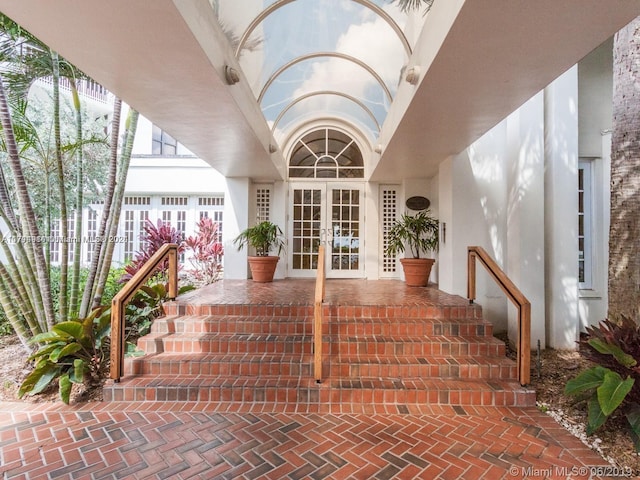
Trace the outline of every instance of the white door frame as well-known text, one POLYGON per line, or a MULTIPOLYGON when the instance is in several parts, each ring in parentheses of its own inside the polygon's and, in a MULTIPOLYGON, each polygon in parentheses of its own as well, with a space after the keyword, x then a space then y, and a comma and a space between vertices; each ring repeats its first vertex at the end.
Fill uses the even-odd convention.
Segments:
POLYGON ((315 277, 317 269, 312 267, 317 260, 317 248, 322 242, 326 247, 326 260, 325 269, 327 278, 361 278, 365 277, 364 227, 365 189, 364 182, 342 181, 297 181, 289 183, 288 220, 289 244, 288 253, 288 277, 315 277), (358 192, 356 198, 345 190, 358 192), (343 193, 335 193, 336 204, 333 196, 335 190, 343 190, 343 193), (304 191, 295 194, 296 189, 304 191))

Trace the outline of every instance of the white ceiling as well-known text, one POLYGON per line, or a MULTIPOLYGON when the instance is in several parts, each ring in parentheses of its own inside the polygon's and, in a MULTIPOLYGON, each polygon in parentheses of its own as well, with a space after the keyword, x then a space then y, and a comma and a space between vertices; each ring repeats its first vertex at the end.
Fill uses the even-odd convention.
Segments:
MULTIPOLYGON (((0 9, 174 137, 226 176, 245 176, 257 179, 284 179, 284 160, 280 152, 269 153, 269 145, 275 143, 245 79, 231 87, 224 82, 224 64, 239 68, 207 0, 0 0, 0 9)), ((381 133, 382 157, 375 156, 372 180, 388 181, 413 176, 432 176, 446 156, 458 153, 640 13, 640 0, 610 3, 602 0, 538 0, 534 2, 497 0, 436 0, 411 63, 421 67, 421 80, 415 87, 403 81, 381 133)))

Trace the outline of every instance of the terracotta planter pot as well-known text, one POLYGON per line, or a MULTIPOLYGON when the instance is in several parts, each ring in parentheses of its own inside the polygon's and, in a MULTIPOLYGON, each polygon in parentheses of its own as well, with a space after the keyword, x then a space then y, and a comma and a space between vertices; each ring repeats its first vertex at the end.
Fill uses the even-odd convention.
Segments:
POLYGON ((279 258, 278 256, 249 256, 248 259, 251 271, 253 281, 263 283, 272 282, 279 258))
POLYGON ((411 286, 417 286, 422 287, 427 286, 432 267, 435 263, 435 259, 421 258, 403 258, 399 260, 402 264, 404 272, 406 285, 411 286))

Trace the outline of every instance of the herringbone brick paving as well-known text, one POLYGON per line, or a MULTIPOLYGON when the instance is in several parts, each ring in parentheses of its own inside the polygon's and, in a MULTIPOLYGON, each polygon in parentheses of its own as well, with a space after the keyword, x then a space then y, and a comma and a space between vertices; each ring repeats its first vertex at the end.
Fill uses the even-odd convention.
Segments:
POLYGON ((129 363, 129 377, 104 392, 111 401, 70 406, 50 405, 0 404, 0 471, 5 479, 199 478, 228 479, 437 479, 568 478, 567 473, 579 473, 569 478, 589 478, 588 465, 604 465, 603 460, 543 414, 528 405, 532 405, 533 394, 516 384, 513 362, 504 357, 504 345, 492 337, 492 325, 481 318, 481 308, 433 288, 411 289, 398 282, 329 281, 326 308, 330 321, 323 333, 329 340, 325 362, 326 377, 320 386, 311 377, 308 323, 313 282, 295 280, 256 285, 249 282, 225 281, 188 295, 186 300, 169 305, 168 316, 154 324, 154 334, 142 341, 149 358, 129 363))
POLYGON ((560 427, 549 417, 533 408, 457 408, 432 415, 364 414, 226 413, 211 411, 170 411, 172 404, 156 405, 157 411, 131 410, 119 411, 120 404, 86 404, 79 406, 32 407, 22 404, 0 404, 0 472, 5 479, 295 479, 439 479, 590 478, 587 466, 606 465, 603 460, 560 427))

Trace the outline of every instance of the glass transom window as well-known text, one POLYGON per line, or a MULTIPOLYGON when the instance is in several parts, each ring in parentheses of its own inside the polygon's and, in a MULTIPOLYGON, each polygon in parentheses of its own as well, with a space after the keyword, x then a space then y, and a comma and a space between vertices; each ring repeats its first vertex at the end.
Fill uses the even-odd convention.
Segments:
POLYGON ((342 132, 328 128, 323 128, 307 134, 300 139, 293 148, 289 163, 289 178, 319 178, 323 179, 330 178, 364 178, 364 166, 362 154, 355 142, 350 136, 342 132))

